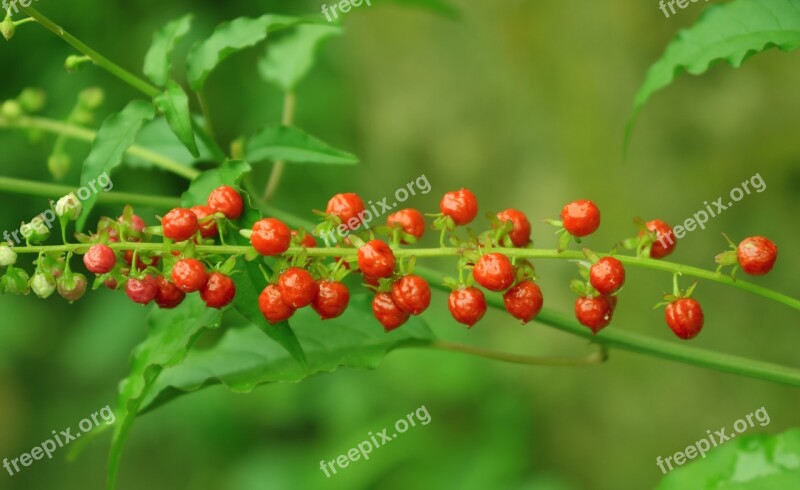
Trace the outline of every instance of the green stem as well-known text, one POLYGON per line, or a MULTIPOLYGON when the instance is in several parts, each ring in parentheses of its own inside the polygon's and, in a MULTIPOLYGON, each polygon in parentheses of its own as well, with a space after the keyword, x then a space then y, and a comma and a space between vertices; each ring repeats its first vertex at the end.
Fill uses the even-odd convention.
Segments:
MULTIPOLYGON (((55 120, 44 118, 23 116, 10 120, 0 116, 0 128, 37 129, 47 132, 93 143, 97 133, 89 129, 55 120)), ((199 171, 140 146, 134 145, 128 149, 127 153, 141 158, 150 162, 155 166, 190 180, 196 178, 200 173, 199 171)))
POLYGON ((27 7, 20 5, 21 10, 28 14, 40 24, 45 27, 79 51, 90 58, 96 64, 151 98, 156 95, 159 91, 156 87, 136 76, 109 60, 69 33, 32 7, 27 7))
POLYGON ((427 347, 440 350, 463 353, 468 355, 510 363, 527 365, 548 366, 558 366, 562 367, 571 366, 584 366, 602 363, 607 359, 607 351, 602 347, 595 352, 583 358, 549 358, 535 357, 494 351, 462 344, 440 341, 437 340, 430 343, 427 347))
POLYGON ((215 141, 211 118, 209 107, 204 93, 201 89, 201 91, 197 92, 197 96, 200 107, 205 123, 205 128, 206 132, 210 135, 211 139, 215 141))
MULTIPOLYGON (((284 170, 285 165, 285 161, 276 161, 273 166, 264 192, 263 199, 264 202, 269 202, 272 198, 278 187, 284 170)), ((282 125, 287 126, 292 125, 294 117, 296 102, 295 95, 291 92, 287 92, 284 97, 282 117, 282 125)))

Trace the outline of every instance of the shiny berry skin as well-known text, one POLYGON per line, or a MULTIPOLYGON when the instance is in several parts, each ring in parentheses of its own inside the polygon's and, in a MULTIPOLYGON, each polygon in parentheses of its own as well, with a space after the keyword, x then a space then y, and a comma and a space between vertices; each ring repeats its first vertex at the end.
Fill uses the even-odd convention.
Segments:
POLYGON ((278 283, 278 288, 285 303, 295 309, 304 307, 312 303, 312 302, 320 290, 312 275, 307 270, 295 267, 293 267, 281 274, 278 283))
POLYGON ((180 208, 175 208, 166 214, 162 219, 162 228, 165 237, 177 242, 185 241, 191 238, 197 233, 199 225, 197 217, 190 209, 180 208))
POLYGON ((476 282, 488 290, 497 292, 506 290, 512 285, 515 279, 515 269, 510 260, 504 255, 497 253, 489 253, 482 256, 475 265, 473 269, 473 276, 476 282))
POLYGON ((359 268, 365 276, 370 276, 374 278, 386 278, 393 274, 396 264, 396 260, 393 252, 389 246, 384 242, 380 240, 371 240, 360 248, 357 253, 357 259, 359 268))
POLYGON ((440 201, 440 209, 443 214, 451 217, 457 225, 462 226, 471 222, 476 216, 478 212, 478 206, 477 199, 471 191, 463 188, 457 191, 452 191, 445 194, 440 201))
POLYGON ((533 282, 529 280, 524 280, 516 285, 505 293, 503 297, 505 308, 512 316, 520 320, 525 324, 531 321, 538 315, 542 308, 543 304, 543 297, 541 289, 533 282))
POLYGON ((577 200, 564 206, 561 213, 561 218, 564 228, 572 235, 578 237, 584 237, 589 235, 596 231, 600 224, 600 212, 596 205, 591 201, 587 200, 577 200))
POLYGON ((213 190, 210 194, 207 201, 208 207, 214 212, 219 212, 223 214, 230 220, 235 220, 239 218, 243 211, 243 201, 241 196, 236 190, 229 186, 223 185, 213 190))
POLYGON ((148 304, 156 298, 159 292, 159 287, 155 278, 149 274, 140 279, 130 278, 126 284, 126 293, 129 298, 136 303, 144 305, 148 304))
POLYGON ((452 316, 458 322, 466 325, 471 328, 475 324, 483 317, 487 309, 487 304, 483 292, 475 287, 465 287, 452 291, 448 299, 448 306, 452 316))
POLYGON ((581 324, 591 329, 595 334, 610 324, 613 314, 613 308, 607 298, 603 296, 597 297, 582 297, 577 299, 575 303, 575 313, 576 317, 581 324))
POLYGON ((296 310, 284 302, 281 293, 276 285, 270 283, 261 293, 258 300, 259 308, 266 320, 271 324, 278 323, 288 320, 294 314, 296 310))
POLYGON ((253 226, 250 241, 256 251, 262 255, 269 256, 279 255, 287 251, 291 243, 291 230, 284 223, 277 219, 273 218, 267 218, 258 221, 253 226))
POLYGON ((683 298, 672 302, 666 306, 665 315, 666 322, 670 328, 679 338, 687 340, 693 338, 698 335, 702 328, 704 323, 704 315, 700 305, 696 300, 689 298, 683 298))
POLYGON ((609 295, 617 291, 623 286, 625 279, 625 270, 623 265, 618 259, 608 256, 600 258, 590 269, 590 283, 595 290, 602 295, 609 295))
POLYGON ((349 304, 350 294, 348 289, 343 283, 325 280, 317 282, 319 290, 311 305, 312 307, 320 316, 324 320, 335 318, 343 314, 349 304))
POLYGON ((424 216, 418 210, 411 208, 406 208, 391 214, 387 218, 387 226, 392 227, 399 226, 403 231, 403 232, 413 236, 418 239, 422 237, 424 234, 426 226, 424 216))
POLYGON ((419 276, 413 275, 406 275, 401 278, 392 285, 391 295, 394 302, 401 310, 412 315, 419 315, 429 307, 431 300, 431 291, 429 285, 426 280, 419 276))
POLYGON ((531 226, 525 214, 517 209, 509 208, 497 214, 497 218, 502 222, 510 221, 513 226, 512 230, 509 232, 509 236, 514 247, 524 247, 530 243, 531 226))
POLYGON ((382 324, 387 333, 399 327, 408 321, 410 314, 400 309, 395 303, 389 293, 378 293, 374 298, 372 304, 373 313, 378 321, 382 324))
POLYGON ((353 193, 342 193, 332 197, 327 204, 326 213, 336 216, 341 220, 341 223, 351 230, 355 230, 360 226, 362 217, 361 215, 365 210, 364 203, 358 195, 353 193))
POLYGON ((96 274, 105 274, 113 270, 116 263, 116 254, 111 248, 103 244, 96 244, 91 247, 83 257, 83 262, 88 270, 96 274))
POLYGON ((202 262, 196 259, 190 258, 177 261, 172 270, 171 277, 175 285, 182 291, 188 293, 199 291, 205 286, 208 280, 208 275, 202 262))
POLYGON ((650 258, 659 259, 667 256, 673 252, 677 244, 675 236, 671 226, 663 221, 656 219, 646 223, 646 228, 651 232, 656 232, 657 236, 655 242, 651 245, 650 258))
POLYGON ((737 257, 739 265, 746 274, 757 276, 764 275, 771 271, 777 258, 778 250, 777 246, 770 240, 762 236, 749 237, 740 242, 737 248, 737 257))
POLYGON ((191 211, 197 216, 200 233, 203 238, 210 238, 216 236, 218 233, 218 227, 216 221, 212 219, 201 223, 200 221, 209 216, 213 215, 214 211, 208 206, 203 206, 200 205, 191 207, 191 211))
MULTIPOLYGON (((308 248, 314 248, 317 244, 316 240, 312 234, 306 232, 303 237, 302 241, 299 242, 301 246, 308 248)), ((292 237, 295 238, 299 237, 299 233, 293 229, 291 232, 292 237)))
POLYGON ((182 291, 173 283, 163 276, 157 276, 155 279, 158 287, 158 291, 155 300, 156 304, 163 309, 171 309, 177 307, 185 298, 186 294, 182 291))
POLYGON ((232 302, 235 296, 236 290, 235 284, 231 278, 219 272, 214 272, 209 275, 207 283, 200 291, 201 299, 205 302, 208 307, 219 309, 223 308, 232 302))

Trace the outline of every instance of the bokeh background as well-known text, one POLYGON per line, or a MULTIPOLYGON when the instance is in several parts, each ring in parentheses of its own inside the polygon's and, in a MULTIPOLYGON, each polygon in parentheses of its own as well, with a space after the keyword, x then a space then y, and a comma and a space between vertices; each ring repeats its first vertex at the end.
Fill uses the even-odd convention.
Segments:
MULTIPOLYGON (((600 251, 634 232, 632 217, 661 218, 675 225, 757 172, 767 184, 766 192, 751 195, 680 242, 672 260, 712 268, 714 254, 725 248, 722 231, 737 239, 753 234, 770 236, 782 251, 774 273, 756 282, 798 297, 797 262, 800 150, 796 136, 800 99, 800 53, 767 52, 736 70, 721 64, 702 77, 685 76, 655 97, 639 118, 627 162, 622 163, 622 137, 635 91, 670 39, 699 16, 705 4, 693 4, 667 20, 654 2, 616 2, 495 0, 491 2, 448 1, 461 12, 457 20, 384 0, 356 9, 345 17, 346 35, 326 47, 311 77, 298 88, 297 125, 335 145, 360 155, 359 167, 296 167, 288 169, 275 205, 310 218, 334 192, 356 191, 367 199, 380 199, 424 173, 433 191, 408 203, 435 212, 440 194, 465 185, 479 195, 482 211, 521 208, 533 219, 537 246, 552 246, 556 240, 541 219, 556 216, 565 202, 578 198, 594 199, 603 211, 603 227, 586 243, 600 251)), ((612 350, 605 365, 589 368, 525 368, 447 353, 405 349, 391 353, 377 371, 342 370, 294 384, 262 386, 250 395, 235 395, 217 387, 187 396, 137 420, 122 461, 119 488, 254 490, 268 488, 642 489, 654 487, 662 475, 654 462, 764 405, 772 423, 750 431, 776 434, 800 424, 799 390, 612 350), (331 459, 423 404, 433 419, 327 480, 319 469, 320 459, 331 459)), ((127 373, 130 349, 143 339, 146 311, 103 289, 70 306, 61 300, 0 296, 0 457, 15 457, 116 399, 116 385, 127 373)), ((36 7, 104 54, 138 74, 154 29, 187 12, 197 14, 192 41, 208 34, 218 22, 242 15, 319 12, 319 1, 213 1, 61 2, 42 0, 36 7)), ((693 345, 798 367, 798 313, 775 303, 715 284, 701 284, 696 293, 707 314, 706 327, 693 345)), ((71 49, 46 31, 31 24, 20 27, 12 42, 0 44, 0 100, 14 97, 26 86, 42 87, 50 95, 45 115, 64 118, 82 87, 98 85, 108 94, 99 120, 139 95, 103 71, 90 68, 69 75, 62 66, 71 49)), ((263 47, 233 57, 208 80, 208 97, 221 139, 227 142, 279 117, 281 95, 259 78, 255 65, 263 47)), ((426 317, 440 338, 540 355, 583 355, 587 343, 539 324, 524 327, 495 311, 469 333, 449 318, 442 294, 426 317)), ((63 450, 12 477, 0 473, 0 488, 102 488, 109 439, 100 437, 76 462, 66 462, 63 450)), ((660 312, 650 308, 671 285, 669 274, 632 269, 612 327, 673 340, 660 312)), ((3 176, 51 181, 45 166, 53 138, 31 145, 22 133, 0 131, 0 166, 3 176)), ((181 179, 153 170, 125 166, 114 173, 115 190, 177 196, 187 185, 181 179)), ((567 262, 537 262, 547 306, 570 312, 573 298, 566 286, 576 271, 567 262)), ((46 208, 45 198, 0 193, 0 227, 11 229, 46 208)), ((66 147, 76 163, 86 156, 89 146, 73 141, 66 147)), ((78 183, 77 164, 64 182, 78 183)))

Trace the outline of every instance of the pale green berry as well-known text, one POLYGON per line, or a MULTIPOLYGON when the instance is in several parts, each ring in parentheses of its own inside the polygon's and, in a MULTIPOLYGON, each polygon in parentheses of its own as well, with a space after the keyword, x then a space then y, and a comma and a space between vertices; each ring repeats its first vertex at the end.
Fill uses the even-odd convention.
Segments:
POLYGON ((6 244, 2 244, 0 247, 0 267, 4 267, 12 265, 16 263, 17 258, 17 254, 12 250, 6 244))
POLYGON ((56 214, 74 221, 78 219, 82 210, 82 205, 79 199, 78 199, 73 192, 57 200, 55 207, 56 214))
POLYGON ((56 286, 56 281, 51 275, 41 272, 36 272, 32 278, 30 284, 32 290, 39 298, 45 299, 54 293, 56 286))

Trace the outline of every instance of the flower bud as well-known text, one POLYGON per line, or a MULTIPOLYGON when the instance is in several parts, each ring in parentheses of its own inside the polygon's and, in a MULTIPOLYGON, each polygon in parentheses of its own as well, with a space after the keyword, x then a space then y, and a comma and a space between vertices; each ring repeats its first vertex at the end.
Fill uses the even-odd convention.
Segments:
POLYGON ((100 107, 104 100, 104 93, 102 89, 97 87, 91 87, 83 90, 79 95, 78 102, 84 108, 88 110, 94 110, 100 107))
POLYGON ((16 28, 9 15, 0 23, 0 32, 3 36, 8 42, 12 38, 15 32, 16 28))
POLYGON ((16 263, 17 258, 17 254, 6 244, 0 244, 0 267, 10 266, 16 263))
POLYGON ((6 273, 0 280, 0 290, 12 294, 25 295, 29 293, 29 275, 22 269, 11 266, 9 266, 6 273))
POLYGON ((0 107, 0 115, 4 116, 10 120, 14 120, 20 117, 23 113, 22 108, 18 101, 14 100, 5 100, 0 107))
POLYGON ((84 294, 88 285, 88 281, 84 275, 79 273, 72 273, 64 275, 58 279, 56 283, 58 292, 63 298, 70 302, 74 302, 81 298, 84 294))
POLYGON ((55 180, 60 180, 64 178, 70 169, 71 165, 71 158, 66 154, 62 152, 52 154, 48 159, 47 166, 49 171, 55 180))
POLYGON ((30 88, 25 88, 17 99, 24 110, 29 113, 34 113, 43 109, 46 101, 46 95, 44 91, 40 89, 30 88))
POLYGON ((34 217, 30 223, 24 224, 20 227, 20 233, 31 243, 41 243, 47 240, 50 235, 50 231, 41 216, 34 217))
POLYGON ((41 272, 36 272, 30 282, 31 289, 40 299, 45 299, 52 295, 56 288, 56 281, 50 274, 41 272))
POLYGON ((82 212, 82 205, 79 199, 75 195, 74 193, 71 193, 58 200, 55 206, 55 212, 61 217, 66 217, 70 220, 77 220, 82 212))

